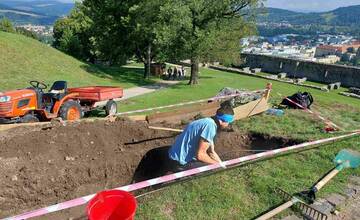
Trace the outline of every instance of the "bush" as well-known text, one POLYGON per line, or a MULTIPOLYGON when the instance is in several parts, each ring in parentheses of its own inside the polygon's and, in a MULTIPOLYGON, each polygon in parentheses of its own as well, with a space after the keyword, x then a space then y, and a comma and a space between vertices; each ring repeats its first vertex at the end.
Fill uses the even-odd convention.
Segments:
POLYGON ((4 18, 0 20, 0 31, 8 32, 11 33, 15 33, 15 27, 14 29, 13 25, 9 19, 5 18, 4 18))

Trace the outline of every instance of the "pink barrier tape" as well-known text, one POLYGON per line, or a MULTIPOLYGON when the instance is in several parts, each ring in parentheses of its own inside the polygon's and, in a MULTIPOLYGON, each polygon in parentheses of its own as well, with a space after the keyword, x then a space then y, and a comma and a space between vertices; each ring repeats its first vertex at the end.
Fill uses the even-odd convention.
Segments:
POLYGON ((329 123, 334 127, 338 129, 342 129, 334 123, 327 119, 326 119, 320 115, 314 112, 307 108, 306 108, 298 103, 286 97, 285 98, 285 99, 294 104, 300 108, 310 113, 311 114, 313 114, 318 117, 318 118, 326 123, 329 123))
MULTIPOLYGON (((223 162, 224 166, 230 166, 267 157, 274 156, 278 154, 300 149, 309 146, 321 144, 346 138, 358 135, 360 134, 360 131, 344 135, 320 140, 309 142, 304 143, 292 146, 251 155, 246 156, 238 158, 223 162)), ((223 169, 220 164, 213 164, 189 170, 160 177, 117 188, 116 189, 130 192, 159 184, 164 183, 181 178, 186 177, 205 172, 221 168, 223 169)), ((86 204, 87 202, 95 196, 95 194, 86 196, 57 204, 47 207, 32 211, 16 216, 3 219, 4 220, 20 220, 27 219, 40 216, 62 210, 86 204)))
MULTIPOLYGON (((168 108, 177 107, 187 105, 195 104, 203 102, 220 100, 223 99, 235 97, 242 95, 244 94, 234 94, 232 95, 231 95, 215 97, 208 99, 204 99, 193 101, 175 104, 164 106, 157 107, 144 109, 131 111, 118 113, 117 112, 116 116, 124 115, 137 113, 141 113, 150 111, 163 109, 168 108)), ((255 93, 267 91, 265 90, 256 90, 248 93, 255 93)))

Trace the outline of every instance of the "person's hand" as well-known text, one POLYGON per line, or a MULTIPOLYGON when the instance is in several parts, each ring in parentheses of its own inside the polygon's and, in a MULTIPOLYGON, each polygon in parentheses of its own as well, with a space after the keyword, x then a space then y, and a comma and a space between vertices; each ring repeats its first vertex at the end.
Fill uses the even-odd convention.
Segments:
POLYGON ((226 169, 227 168, 224 162, 220 161, 222 162, 219 162, 219 164, 222 168, 226 169))

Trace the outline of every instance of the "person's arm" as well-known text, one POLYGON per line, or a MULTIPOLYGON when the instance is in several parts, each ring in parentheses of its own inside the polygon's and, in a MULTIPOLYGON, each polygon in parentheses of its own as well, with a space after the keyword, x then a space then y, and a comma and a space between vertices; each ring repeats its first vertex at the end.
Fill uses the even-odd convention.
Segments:
POLYGON ((213 159, 208 155, 207 151, 210 146, 210 143, 205 140, 206 139, 201 138, 199 142, 199 147, 196 156, 197 160, 201 161, 202 162, 210 164, 214 164, 219 163, 219 162, 213 159))
POLYGON ((215 149, 214 145, 211 145, 210 148, 210 154, 209 152, 210 157, 220 163, 222 162, 221 158, 219 157, 217 153, 216 154, 214 147, 215 149))

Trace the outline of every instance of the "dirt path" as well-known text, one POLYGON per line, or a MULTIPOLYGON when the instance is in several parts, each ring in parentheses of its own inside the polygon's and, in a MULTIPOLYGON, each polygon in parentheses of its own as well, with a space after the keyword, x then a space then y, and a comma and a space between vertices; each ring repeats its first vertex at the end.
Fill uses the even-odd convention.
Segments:
POLYGON ((176 84, 180 82, 181 81, 162 80, 158 83, 156 83, 152 85, 141 86, 139 87, 135 87, 127 89, 124 90, 124 95, 122 99, 120 100, 125 100, 133 97, 149 93, 162 89, 169 87, 176 84))

